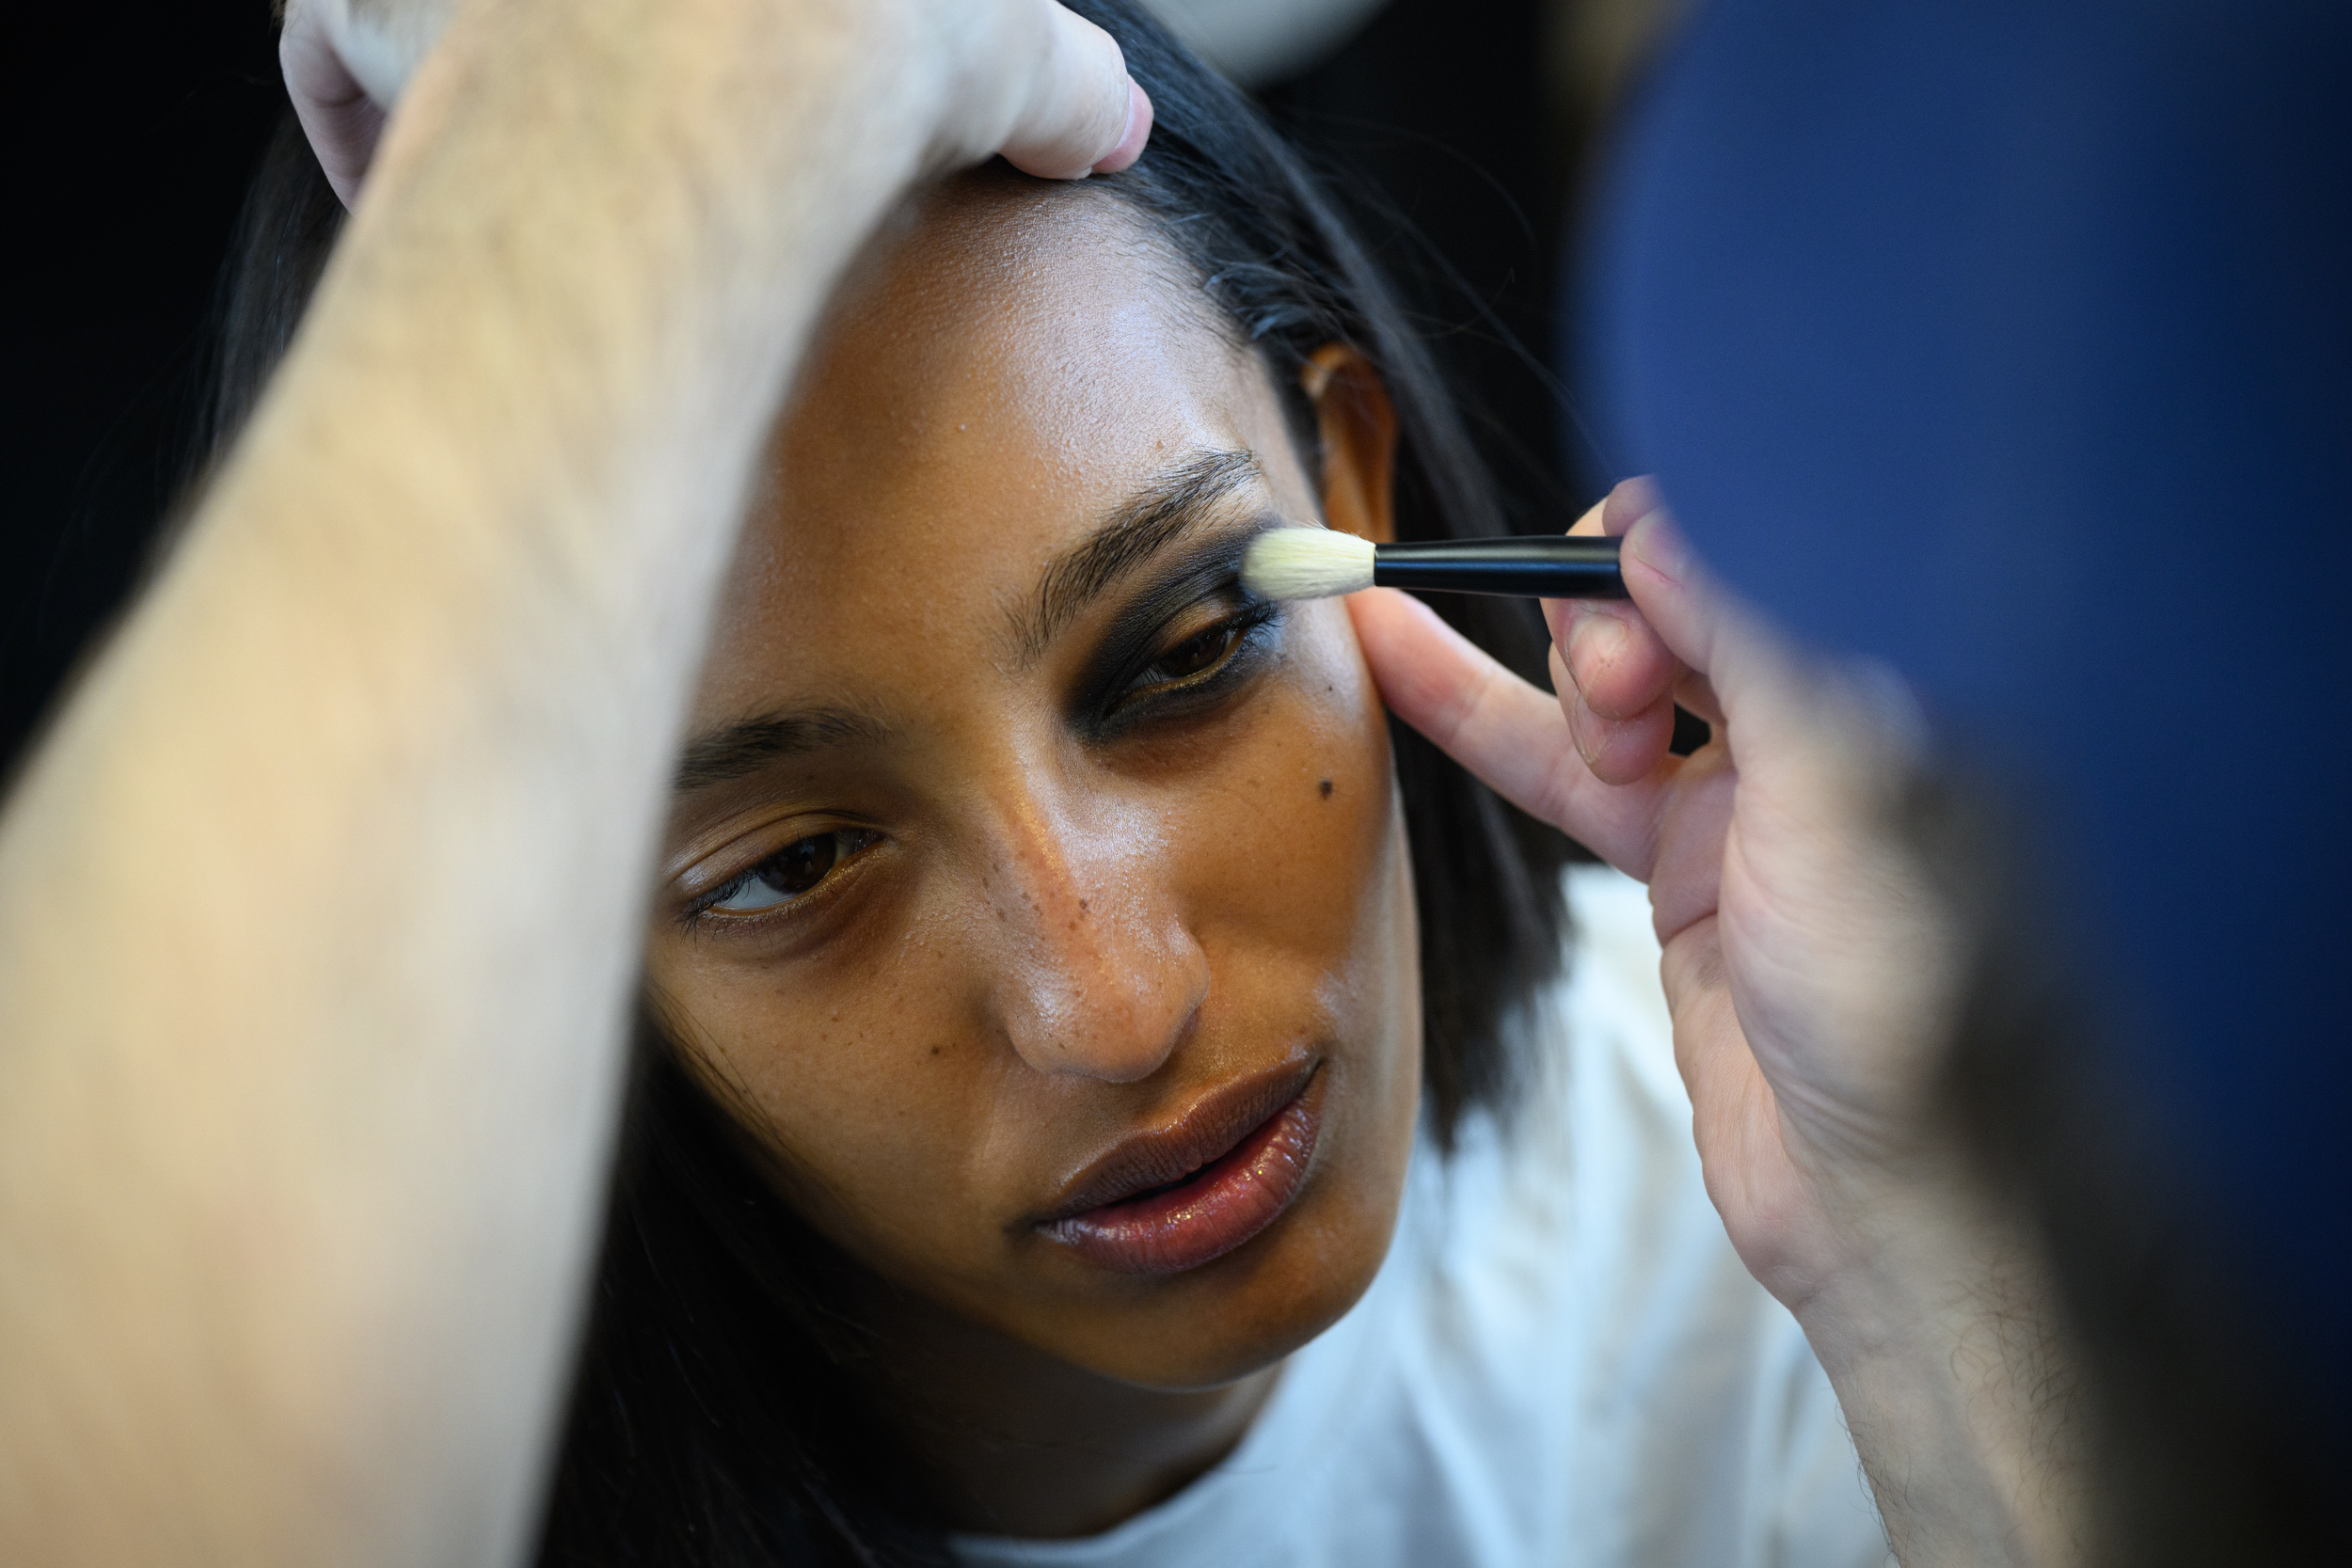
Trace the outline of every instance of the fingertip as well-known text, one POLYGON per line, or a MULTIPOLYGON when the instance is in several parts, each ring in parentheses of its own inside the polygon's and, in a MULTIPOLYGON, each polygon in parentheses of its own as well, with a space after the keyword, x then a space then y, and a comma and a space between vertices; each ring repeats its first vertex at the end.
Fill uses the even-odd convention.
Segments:
POLYGON ((1627 531, 1623 554, 1677 583, 1686 582, 1691 576, 1692 559, 1689 544, 1663 508, 1653 508, 1633 521, 1627 531))
POLYGON ((1601 505, 1600 531, 1611 536, 1622 536, 1630 532, 1637 522, 1662 510, 1663 499, 1653 477, 1638 476, 1619 483, 1601 505))
POLYGON ((1445 643, 1445 624, 1425 605, 1399 590, 1373 587, 1343 596, 1360 647, 1384 688, 1392 681, 1409 681, 1415 673, 1414 663, 1435 657, 1445 643))
POLYGON ((1344 595, 1343 601, 1361 625, 1368 617, 1376 624, 1394 625, 1406 618, 1424 625, 1442 625, 1441 618, 1423 602, 1400 589, 1375 586, 1344 595))
MULTIPOLYGON (((1588 601, 1558 599, 1540 599, 1538 604, 1555 645, 1564 647, 1588 601)), ((1592 537, 1603 534, 1605 500, 1590 506, 1567 531, 1570 536, 1592 537)))
POLYGON ((346 210, 354 209, 386 122, 386 115, 339 54, 310 6, 291 8, 279 43, 280 71, 297 119, 327 182, 346 210))
POLYGON ((1545 620, 1555 651, 1564 645, 1570 635, 1578 618, 1578 601, 1551 599, 1538 599, 1538 609, 1545 620))
POLYGON ((1138 160, 1148 140, 1154 122, 1154 110, 1151 100, 1140 85, 1129 78, 1129 101, 1127 123, 1120 139, 1111 153, 1092 166, 1093 172, 1108 174, 1118 172, 1130 166, 1138 160))
POLYGON ((1395 591, 1375 587, 1343 596, 1343 600, 1355 628, 1359 643, 1376 666, 1386 653, 1386 644, 1394 623, 1395 607, 1391 599, 1406 597, 1395 591))
POLYGON ((1561 647, 1574 684, 1597 715, 1613 721, 1629 721, 1644 713, 1669 692, 1679 673, 1678 660, 1644 617, 1609 606, 1588 604, 1567 627, 1561 647))
POLYGON ((1589 771, 1602 784, 1618 786, 1633 784, 1649 776, 1669 756, 1674 724, 1674 707, 1667 698, 1636 714, 1621 719, 1603 718, 1585 707, 1569 715, 1571 736, 1589 771))
POLYGON ((1611 671, 1624 661, 1631 643, 1630 630, 1620 617, 1604 613, 1589 613, 1579 617, 1566 637, 1566 662, 1580 690, 1584 690, 1603 680, 1611 671))

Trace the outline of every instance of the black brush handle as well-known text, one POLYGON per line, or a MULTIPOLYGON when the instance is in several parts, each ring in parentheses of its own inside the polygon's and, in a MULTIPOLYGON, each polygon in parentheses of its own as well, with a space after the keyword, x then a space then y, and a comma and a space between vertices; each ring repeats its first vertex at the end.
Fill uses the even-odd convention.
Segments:
POLYGON ((1627 596, 1619 567, 1619 540, 1613 537, 1544 535, 1382 545, 1376 547, 1373 580, 1375 585, 1421 590, 1551 598, 1622 598, 1627 596))

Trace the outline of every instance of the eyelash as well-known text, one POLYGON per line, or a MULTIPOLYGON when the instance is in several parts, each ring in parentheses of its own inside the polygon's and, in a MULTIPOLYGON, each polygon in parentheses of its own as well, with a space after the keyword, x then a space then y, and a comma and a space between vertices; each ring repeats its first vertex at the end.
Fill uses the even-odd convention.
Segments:
MULTIPOLYGON (((773 918, 818 895, 845 868, 880 842, 883 835, 870 829, 845 827, 797 838, 693 899, 681 912, 681 920, 688 925, 731 922, 753 923, 773 918), (716 909, 755 882, 768 879, 767 875, 794 851, 833 840, 823 867, 806 888, 786 894, 773 904, 751 911, 726 911, 716 909)), ((783 893, 775 881, 771 886, 783 893)))
POLYGON ((1102 711, 1101 720, 1105 725, 1119 721, 1133 705, 1185 704, 1209 701, 1254 670, 1266 640, 1265 635, 1280 620, 1281 605, 1260 602, 1224 617, 1159 650, 1115 694, 1102 711), (1221 635, 1229 640, 1212 665, 1190 673, 1152 681, 1152 674, 1194 645, 1221 635))

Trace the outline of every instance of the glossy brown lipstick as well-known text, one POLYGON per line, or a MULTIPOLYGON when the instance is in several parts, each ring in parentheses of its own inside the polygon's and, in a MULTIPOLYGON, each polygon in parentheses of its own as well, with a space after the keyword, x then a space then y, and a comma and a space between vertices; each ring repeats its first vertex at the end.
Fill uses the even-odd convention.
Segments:
POLYGON ((1304 1186, 1316 1139, 1325 1077, 1313 1062, 1235 1082, 1205 1096, 1169 1128, 1127 1138, 1080 1171, 1063 1189, 1068 1196, 1034 1224, 1040 1232, 1098 1266, 1128 1274, 1163 1275, 1195 1268, 1239 1248, 1269 1227, 1289 1207, 1304 1186))

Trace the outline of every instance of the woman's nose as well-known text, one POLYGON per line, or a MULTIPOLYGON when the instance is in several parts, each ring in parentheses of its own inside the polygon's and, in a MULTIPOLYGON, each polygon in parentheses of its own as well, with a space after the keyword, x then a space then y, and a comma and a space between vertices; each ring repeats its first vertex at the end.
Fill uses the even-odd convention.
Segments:
POLYGON ((1168 874, 1171 849, 1152 825, 1089 816, 1084 821, 1035 806, 1007 823, 986 883, 999 942, 987 944, 996 968, 987 981, 998 1023, 1022 1060, 1040 1072, 1082 1074, 1121 1084, 1148 1078, 1167 1060, 1190 1030, 1210 985, 1207 958, 1185 923, 1168 874))

